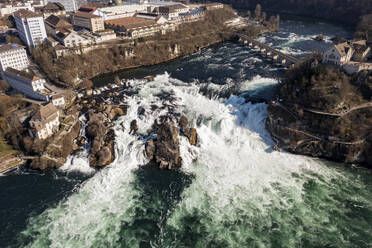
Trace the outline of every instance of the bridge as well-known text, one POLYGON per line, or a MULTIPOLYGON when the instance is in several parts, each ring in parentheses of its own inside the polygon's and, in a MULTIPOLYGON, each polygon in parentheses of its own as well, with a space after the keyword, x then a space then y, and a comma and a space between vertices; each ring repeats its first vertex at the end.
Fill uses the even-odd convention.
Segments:
POLYGON ((271 59, 280 63, 284 66, 287 66, 292 67, 297 64, 301 62, 301 60, 287 54, 285 54, 276 49, 256 40, 253 39, 247 36, 242 34, 238 34, 239 40, 241 42, 245 45, 248 45, 250 48, 259 49, 262 54, 271 59))

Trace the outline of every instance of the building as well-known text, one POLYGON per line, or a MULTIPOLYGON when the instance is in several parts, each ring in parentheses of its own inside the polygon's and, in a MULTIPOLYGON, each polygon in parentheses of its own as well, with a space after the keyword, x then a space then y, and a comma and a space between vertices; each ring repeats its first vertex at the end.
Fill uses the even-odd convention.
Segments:
POLYGON ((357 73, 361 71, 368 70, 368 71, 372 71, 372 63, 354 62, 349 62, 343 66, 343 69, 349 74, 357 73))
POLYGON ((12 87, 24 95, 31 98, 38 100, 46 101, 49 98, 39 93, 45 90, 44 84, 45 80, 25 71, 22 71, 11 68, 7 68, 2 74, 2 76, 7 83, 12 87))
POLYGON ((55 94, 57 95, 53 95, 51 98, 51 100, 54 106, 59 107, 63 107, 65 104, 65 100, 63 94, 55 94))
POLYGON ((107 30, 97 31, 98 32, 94 33, 95 39, 95 43, 97 44, 108 41, 116 39, 116 32, 115 34, 114 30, 106 29, 107 30))
POLYGON ((57 2, 61 3, 64 7, 66 12, 71 13, 76 12, 78 8, 78 4, 77 4, 76 0, 48 0, 48 2, 57 2))
POLYGON ((324 52, 323 57, 323 63, 326 63, 339 65, 343 65, 348 62, 357 60, 358 62, 362 62, 368 58, 371 54, 371 49, 367 45, 365 40, 360 40, 358 41, 346 42, 334 45, 324 52))
POLYGON ((175 24, 164 23, 162 17, 155 20, 147 18, 133 17, 128 17, 126 18, 117 19, 113 20, 105 21, 106 26, 116 31, 116 32, 124 34, 124 36, 131 38, 139 38, 143 37, 152 36, 158 33, 165 34, 169 30, 173 31, 177 28, 175 24))
POLYGON ((26 69, 29 65, 29 62, 26 51, 24 47, 16 44, 8 44, 0 46, 0 72, 5 71, 7 67, 13 68, 18 70, 22 70, 26 69))
POLYGON ((88 39, 82 36, 78 33, 72 30, 65 29, 60 31, 56 34, 56 39, 64 46, 68 48, 71 48, 76 47, 89 45, 94 43, 93 39, 88 39))
POLYGON ((366 62, 371 55, 371 48, 367 46, 365 39, 358 41, 346 42, 336 45, 334 45, 324 52, 323 57, 323 63, 330 64, 341 66, 346 72, 350 74, 359 72, 363 70, 372 70, 372 63, 368 63, 366 62))
POLYGON ((354 52, 352 46, 347 42, 346 42, 333 46, 326 51, 323 55, 323 63, 333 64, 338 65, 342 65, 350 61, 354 52))
POLYGON ((44 22, 42 15, 33 12, 28 10, 19 10, 13 14, 18 32, 19 32, 19 36, 24 43, 28 46, 36 47, 38 45, 44 42, 47 37, 44 22))
POLYGON ((224 7, 225 6, 221 3, 208 3, 204 5, 204 9, 210 11, 210 10, 223 9, 224 7))
POLYGON ((79 11, 83 12, 87 12, 93 14, 101 16, 104 20, 104 21, 109 20, 113 20, 128 17, 133 17, 136 13, 141 12, 148 12, 148 10, 147 10, 149 6, 141 4, 123 4, 123 5, 98 8, 91 7, 85 6, 81 7, 79 11))
POLYGON ((104 21, 102 17, 100 16, 84 12, 76 12, 72 17, 72 21, 74 26, 76 26, 88 29, 93 32, 104 30, 104 21))
POLYGON ((59 113, 55 106, 54 107, 53 103, 50 103, 45 106, 40 106, 38 111, 36 113, 31 119, 30 121, 30 125, 32 128, 32 133, 36 138, 41 139, 45 139, 51 136, 56 132, 58 131, 60 123, 59 120, 59 113))
POLYGON ((153 13, 156 13, 165 17, 169 20, 172 19, 177 18, 180 14, 189 12, 189 7, 183 4, 175 4, 173 5, 161 6, 154 9, 153 13))
POLYGON ((0 8, 0 16, 4 16, 13 14, 13 13, 18 11, 21 10, 25 10, 34 11, 34 7, 32 6, 31 2, 27 2, 23 3, 18 2, 18 3, 6 5, 4 7, 0 8))
POLYGON ((51 15, 59 16, 62 15, 66 15, 66 11, 64 7, 61 3, 57 2, 49 2, 46 6, 40 7, 35 8, 35 12, 40 13, 43 15, 44 19, 48 18, 51 15))
POLYGON ((61 31, 66 29, 69 30, 73 30, 73 25, 62 18, 52 14, 46 19, 45 20, 45 26, 47 34, 51 36, 55 37, 57 33, 61 31))

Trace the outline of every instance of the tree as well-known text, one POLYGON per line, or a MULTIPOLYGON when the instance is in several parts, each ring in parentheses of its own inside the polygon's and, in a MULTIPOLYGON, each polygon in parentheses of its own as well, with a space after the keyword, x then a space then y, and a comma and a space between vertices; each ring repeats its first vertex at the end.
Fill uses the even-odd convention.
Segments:
POLYGON ((276 28, 279 28, 280 24, 280 17, 278 14, 276 17, 276 28))
POLYGON ((12 35, 8 34, 5 39, 6 41, 6 43, 12 43, 16 44, 23 45, 22 41, 19 38, 19 37, 12 35))
POLYGON ((249 9, 247 12, 247 17, 250 19, 252 16, 251 11, 249 9))
POLYGON ((3 91, 4 92, 9 90, 10 88, 9 84, 5 81, 4 80, 0 80, 0 91, 3 91))
POLYGON ((114 79, 116 84, 119 85, 121 84, 121 82, 120 78, 116 75, 114 79))
POLYGON ((256 20, 259 20, 261 16, 261 5, 259 4, 257 4, 255 10, 255 16, 256 20))
POLYGON ((267 16, 266 12, 262 12, 261 17, 262 22, 265 22, 267 17, 267 16))

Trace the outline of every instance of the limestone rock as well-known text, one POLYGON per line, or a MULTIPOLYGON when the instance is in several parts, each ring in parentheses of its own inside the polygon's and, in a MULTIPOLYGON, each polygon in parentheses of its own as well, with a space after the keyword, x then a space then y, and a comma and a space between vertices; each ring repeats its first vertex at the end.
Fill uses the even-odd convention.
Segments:
POLYGON ((161 165, 161 167, 170 169, 174 167, 180 166, 182 159, 180 155, 179 142, 179 133, 177 127, 173 123, 168 121, 161 124, 159 127, 157 134, 157 139, 155 143, 156 150, 155 155, 155 161, 161 165))
POLYGON ((149 160, 153 160, 155 153, 156 150, 154 140, 150 140, 146 142, 145 152, 146 154, 149 159, 149 160))
POLYGON ((190 128, 187 133, 186 136, 188 139, 190 144, 195 146, 197 143, 197 136, 198 136, 197 132, 195 128, 190 128))
POLYGON ((187 132, 188 126, 188 120, 186 116, 182 115, 179 121, 179 125, 182 133, 183 133, 187 132))
POLYGON ((134 134, 136 133, 138 129, 137 120, 132 120, 130 124, 130 132, 128 133, 132 133, 134 134))
POLYGON ((76 140, 77 144, 80 146, 82 146, 86 144, 86 138, 83 136, 79 136, 76 140))
POLYGON ((109 148, 110 147, 103 147, 97 154, 97 160, 98 160, 96 165, 99 166, 105 166, 109 164, 113 161, 113 157, 112 153, 109 148))
POLYGON ((188 121, 187 116, 186 118, 183 114, 180 119, 179 122, 180 129, 182 134, 188 138, 190 144, 192 145, 196 145, 197 143, 197 132, 195 128, 189 128, 188 121))

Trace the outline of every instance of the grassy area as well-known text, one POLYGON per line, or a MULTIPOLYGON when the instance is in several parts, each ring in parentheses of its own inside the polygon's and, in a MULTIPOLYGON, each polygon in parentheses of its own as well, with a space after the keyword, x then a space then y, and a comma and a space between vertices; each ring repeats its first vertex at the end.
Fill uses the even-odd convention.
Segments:
POLYGON ((0 133, 0 161, 1 163, 1 158, 2 158, 8 155, 13 155, 18 153, 19 152, 15 150, 4 141, 3 135, 4 134, 0 133))

